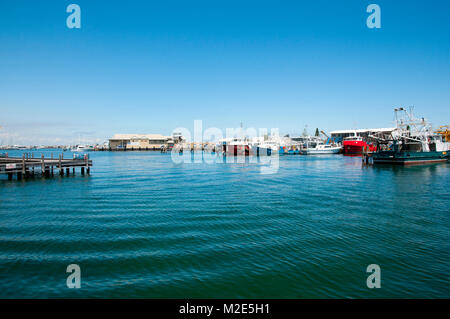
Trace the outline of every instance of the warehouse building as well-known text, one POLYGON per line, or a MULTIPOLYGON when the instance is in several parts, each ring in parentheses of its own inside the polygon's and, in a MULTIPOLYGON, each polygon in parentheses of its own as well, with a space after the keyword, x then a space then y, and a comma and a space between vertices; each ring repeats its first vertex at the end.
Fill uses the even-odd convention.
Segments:
POLYGON ((175 139, 171 136, 165 136, 158 134, 116 134, 111 138, 109 140, 109 146, 111 150, 157 150, 165 148, 171 148, 175 143, 177 138, 175 139))

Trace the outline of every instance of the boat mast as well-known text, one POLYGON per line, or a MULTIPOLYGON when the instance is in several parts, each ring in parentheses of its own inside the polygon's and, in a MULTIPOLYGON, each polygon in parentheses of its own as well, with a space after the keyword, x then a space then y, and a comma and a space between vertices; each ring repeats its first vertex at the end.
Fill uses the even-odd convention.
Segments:
POLYGON ((402 136, 410 136, 412 132, 418 135, 418 136, 422 136, 427 137, 431 129, 431 126, 424 118, 418 119, 414 116, 414 106, 410 106, 409 111, 402 107, 394 109, 397 128, 402 136))

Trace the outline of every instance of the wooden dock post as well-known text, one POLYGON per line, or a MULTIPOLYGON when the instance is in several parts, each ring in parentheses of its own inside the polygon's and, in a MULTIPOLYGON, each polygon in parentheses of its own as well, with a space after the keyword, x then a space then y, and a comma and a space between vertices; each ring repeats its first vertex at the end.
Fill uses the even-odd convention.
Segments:
POLYGON ((81 167, 81 175, 85 176, 84 175, 85 173, 84 172, 84 167, 81 167))
POLYGON ((41 154, 41 174, 44 175, 45 175, 45 167, 44 156, 45 155, 41 154))
POLYGON ((17 172, 17 178, 18 180, 22 180, 22 175, 23 177, 22 172, 17 172))
POLYGON ((8 180, 11 181, 13 177, 13 174, 12 173, 8 173, 8 180))
POLYGON ((22 173, 24 176, 26 172, 25 163, 25 154, 23 154, 22 157, 22 173))
POLYGON ((66 168, 66 175, 69 176, 70 176, 70 168, 66 168))
POLYGON ((87 175, 90 175, 89 160, 89 158, 87 154, 85 154, 86 167, 87 175))
POLYGON ((58 167, 60 176, 63 176, 64 174, 62 167, 61 161, 62 161, 61 155, 60 153, 59 158, 58 167))

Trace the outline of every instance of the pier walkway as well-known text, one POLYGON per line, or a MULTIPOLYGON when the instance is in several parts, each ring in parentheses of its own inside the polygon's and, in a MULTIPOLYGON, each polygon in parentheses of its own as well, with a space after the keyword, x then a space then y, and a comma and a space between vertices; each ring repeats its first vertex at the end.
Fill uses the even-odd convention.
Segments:
POLYGON ((75 169, 79 167, 82 175, 86 173, 90 175, 90 167, 92 167, 92 162, 87 155, 81 156, 76 156, 73 158, 64 159, 61 153, 58 158, 45 158, 43 155, 39 158, 35 158, 26 153, 21 157, 8 157, 7 155, 0 156, 0 174, 7 174, 9 180, 12 180, 14 174, 16 174, 18 180, 21 180, 22 178, 32 176, 36 174, 40 174, 46 177, 54 176, 54 170, 57 169, 60 176, 69 175, 72 168, 72 173, 75 174, 75 169))

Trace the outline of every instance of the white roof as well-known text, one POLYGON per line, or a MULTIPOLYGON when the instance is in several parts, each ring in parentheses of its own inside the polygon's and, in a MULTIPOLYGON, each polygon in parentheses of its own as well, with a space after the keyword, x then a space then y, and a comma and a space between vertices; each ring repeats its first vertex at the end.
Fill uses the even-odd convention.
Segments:
POLYGON ((339 130, 331 131, 330 134, 339 134, 358 133, 364 133, 373 132, 371 133, 380 132, 391 132, 395 130, 397 128, 372 128, 370 129, 362 129, 344 130, 339 130))
POLYGON ((171 138, 172 137, 166 136, 164 136, 160 134, 114 134, 112 138, 109 139, 112 140, 123 140, 140 139, 159 140, 163 140, 171 138))

